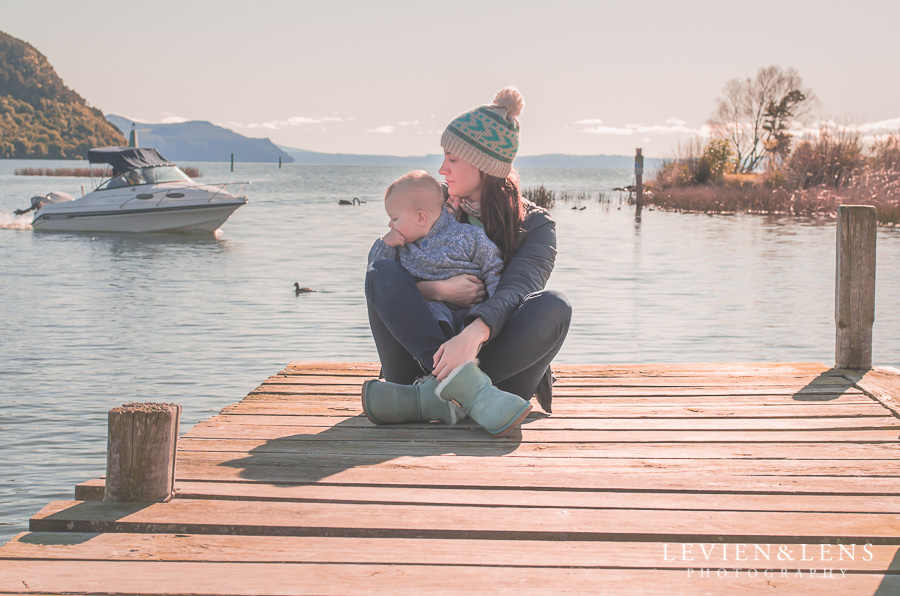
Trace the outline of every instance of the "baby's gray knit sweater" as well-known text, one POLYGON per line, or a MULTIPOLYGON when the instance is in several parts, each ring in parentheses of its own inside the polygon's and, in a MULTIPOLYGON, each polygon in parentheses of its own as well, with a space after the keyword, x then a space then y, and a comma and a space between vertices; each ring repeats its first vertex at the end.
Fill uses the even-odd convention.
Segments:
POLYGON ((473 274, 484 282, 488 297, 493 294, 499 281, 503 265, 498 248, 479 227, 458 222, 447 211, 443 211, 427 235, 419 240, 397 247, 389 247, 380 238, 375 241, 368 254, 368 268, 376 261, 385 259, 397 261, 418 280, 441 280, 462 274, 473 274))

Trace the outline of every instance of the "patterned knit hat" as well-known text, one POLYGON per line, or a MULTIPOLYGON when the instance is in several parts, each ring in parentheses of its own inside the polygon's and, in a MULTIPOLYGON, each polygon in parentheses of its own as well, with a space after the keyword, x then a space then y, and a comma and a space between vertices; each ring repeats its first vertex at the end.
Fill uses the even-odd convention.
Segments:
POLYGON ((524 100, 518 90, 513 87, 506 87, 497 93, 492 104, 476 107, 458 116, 448 126, 441 137, 441 144, 444 150, 456 156, 489 175, 504 178, 510 173, 519 145, 519 124, 517 118, 524 108, 524 100))

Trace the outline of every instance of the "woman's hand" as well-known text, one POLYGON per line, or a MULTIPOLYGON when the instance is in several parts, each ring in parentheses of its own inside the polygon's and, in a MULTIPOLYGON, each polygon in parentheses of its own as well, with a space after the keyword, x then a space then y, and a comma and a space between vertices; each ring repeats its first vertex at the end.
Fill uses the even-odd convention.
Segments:
POLYGON ((481 318, 478 318, 469 325, 463 329, 461 333, 441 345, 434 357, 434 364, 433 373, 440 382, 451 372, 467 362, 476 358, 481 346, 490 337, 490 329, 481 318))
POLYGON ((458 307, 468 308, 485 300, 486 294, 483 282, 476 276, 469 274, 463 274, 443 280, 431 281, 417 281, 417 286, 425 300, 446 302, 458 307))

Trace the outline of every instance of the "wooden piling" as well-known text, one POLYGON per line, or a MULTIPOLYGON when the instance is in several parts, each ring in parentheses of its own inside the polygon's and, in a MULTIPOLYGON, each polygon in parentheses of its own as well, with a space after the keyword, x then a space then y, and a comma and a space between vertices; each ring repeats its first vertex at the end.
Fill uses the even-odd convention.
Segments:
POLYGON ((636 211, 636 215, 640 214, 643 204, 643 184, 642 180, 643 174, 643 157, 641 148, 637 148, 635 158, 635 173, 636 211))
POLYGON ((234 169, 234 155, 235 154, 231 153, 231 170, 233 173, 234 169))
POLYGON ((282 158, 283 157, 279 156, 278 161, 278 168, 281 169, 282 167, 282 158))
POLYGON ((128 403, 109 411, 107 474, 103 501, 166 502, 172 497, 174 490, 175 458, 181 410, 181 405, 162 403, 128 403))
POLYGON ((872 367, 872 332, 874 316, 876 255, 876 209, 872 206, 855 206, 843 205, 838 207, 837 220, 835 305, 836 336, 835 367, 865 370, 872 367))

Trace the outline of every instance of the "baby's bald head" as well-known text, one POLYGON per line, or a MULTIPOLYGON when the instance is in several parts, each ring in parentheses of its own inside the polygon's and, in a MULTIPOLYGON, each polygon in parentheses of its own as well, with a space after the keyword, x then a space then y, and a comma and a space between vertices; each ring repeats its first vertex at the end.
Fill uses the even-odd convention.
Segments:
POLYGON ((395 180, 388 188, 385 195, 385 202, 392 200, 403 200, 408 206, 416 211, 425 211, 433 222, 439 217, 444 207, 444 198, 441 186, 433 177, 423 170, 416 170, 409 173, 395 180))

